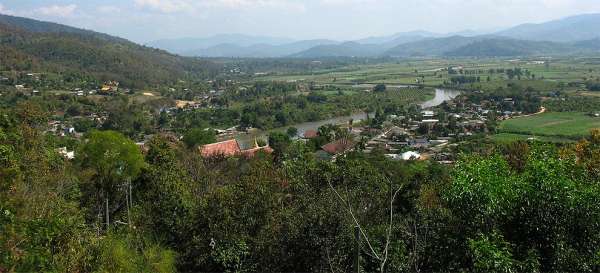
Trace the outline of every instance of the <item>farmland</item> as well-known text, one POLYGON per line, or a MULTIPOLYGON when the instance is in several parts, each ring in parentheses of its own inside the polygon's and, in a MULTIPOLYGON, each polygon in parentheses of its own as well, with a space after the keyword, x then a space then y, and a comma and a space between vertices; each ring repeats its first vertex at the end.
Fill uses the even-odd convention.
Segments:
POLYGON ((366 84, 409 85, 421 85, 433 87, 444 85, 448 88, 453 77, 466 76, 478 78, 476 82, 457 85, 452 87, 460 89, 483 90, 493 90, 504 87, 510 84, 517 84, 526 88, 530 87, 545 92, 560 90, 573 93, 581 90, 580 85, 589 80, 597 80, 600 76, 600 64, 594 58, 563 58, 559 59, 545 58, 536 58, 507 60, 490 58, 492 59, 435 59, 413 60, 399 60, 373 64, 356 64, 343 66, 332 69, 321 69, 317 67, 311 70, 295 73, 280 73, 273 70, 252 80, 302 82, 320 85, 329 85, 348 90, 359 88, 366 84), (506 73, 497 72, 517 68, 521 69, 524 74, 509 78, 506 73), (452 68, 455 73, 448 73, 448 68, 452 68))
POLYGON ((600 118, 592 117, 581 112, 551 112, 538 115, 513 119, 505 121, 500 124, 499 130, 501 134, 494 136, 499 140, 510 138, 517 139, 531 137, 541 137, 547 140, 552 141, 576 139, 589 135, 590 130, 594 128, 600 128, 600 118))

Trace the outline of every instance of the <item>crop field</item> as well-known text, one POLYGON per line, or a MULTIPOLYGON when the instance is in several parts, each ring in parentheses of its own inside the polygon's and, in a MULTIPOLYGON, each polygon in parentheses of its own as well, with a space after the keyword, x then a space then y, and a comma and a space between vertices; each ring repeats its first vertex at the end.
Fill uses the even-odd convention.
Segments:
POLYGON ((594 128, 600 128, 600 118, 592 117, 580 112, 549 112, 541 114, 527 117, 517 118, 505 121, 500 124, 499 130, 502 134, 495 138, 502 138, 515 137, 515 135, 540 137, 558 139, 577 139, 589 135, 590 130, 594 128))
POLYGON ((552 91, 561 90, 570 92, 578 91, 578 86, 567 86, 568 83, 583 83, 587 80, 594 79, 600 79, 600 63, 592 59, 583 59, 569 58, 559 59, 532 58, 524 60, 482 59, 446 60, 439 59, 425 60, 406 60, 369 65, 350 65, 332 69, 314 70, 310 72, 289 74, 282 74, 276 73, 259 77, 255 80, 278 81, 311 82, 317 84, 327 84, 349 89, 358 85, 383 83, 389 85, 413 85, 418 82, 427 86, 436 87, 450 80, 450 78, 462 74, 449 75, 447 71, 448 67, 460 68, 468 76, 480 77, 480 82, 465 85, 458 87, 471 89, 492 90, 506 86, 511 83, 533 88, 540 91, 552 91), (512 69, 517 67, 530 72, 529 77, 523 75, 520 80, 516 78, 509 80, 504 73, 488 73, 492 69, 512 69))

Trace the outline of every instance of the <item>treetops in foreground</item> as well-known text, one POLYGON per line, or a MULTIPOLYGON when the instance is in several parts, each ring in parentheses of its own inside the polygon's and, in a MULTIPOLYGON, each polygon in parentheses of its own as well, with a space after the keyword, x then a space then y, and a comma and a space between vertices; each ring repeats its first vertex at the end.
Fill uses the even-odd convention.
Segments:
POLYGON ((593 131, 590 139, 559 147, 547 144, 519 142, 497 147, 489 154, 464 154, 455 166, 450 168, 428 162, 394 162, 377 153, 370 155, 352 153, 334 162, 318 161, 304 144, 297 142, 280 145, 275 155, 263 155, 250 160, 239 158, 221 158, 203 159, 183 144, 157 136, 148 143, 144 154, 126 136, 110 131, 92 131, 76 146, 77 156, 73 161, 64 160, 56 151, 56 140, 38 130, 45 114, 34 105, 23 106, 0 114, 0 271, 11 272, 351 272, 354 262, 354 226, 360 226, 362 272, 596 272, 600 269, 600 130, 593 131))

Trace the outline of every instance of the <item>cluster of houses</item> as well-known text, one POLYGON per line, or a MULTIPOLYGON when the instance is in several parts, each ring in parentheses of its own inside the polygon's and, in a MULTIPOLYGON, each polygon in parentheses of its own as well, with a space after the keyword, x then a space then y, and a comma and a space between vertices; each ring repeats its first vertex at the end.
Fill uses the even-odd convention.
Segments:
MULTIPOLYGON (((455 141, 480 133, 488 132, 487 124, 489 112, 497 109, 498 104, 512 103, 512 98, 507 98, 500 102, 485 102, 478 104, 462 102, 459 108, 456 102, 449 101, 444 105, 445 110, 428 109, 421 111, 419 115, 401 116, 389 115, 383 129, 375 129, 367 127, 349 127, 350 138, 337 140, 322 147, 318 153, 331 156, 333 158, 356 148, 359 139, 364 140, 365 136, 369 136, 361 149, 366 153, 371 153, 376 150, 381 151, 389 158, 395 160, 426 160, 431 159, 443 164, 452 164, 455 156, 449 151, 451 147, 456 146, 455 141)), ((506 119, 522 114, 519 112, 497 111, 496 115, 498 120, 506 119)), ((310 130, 304 133, 304 139, 310 139, 318 136, 316 131, 310 130)))

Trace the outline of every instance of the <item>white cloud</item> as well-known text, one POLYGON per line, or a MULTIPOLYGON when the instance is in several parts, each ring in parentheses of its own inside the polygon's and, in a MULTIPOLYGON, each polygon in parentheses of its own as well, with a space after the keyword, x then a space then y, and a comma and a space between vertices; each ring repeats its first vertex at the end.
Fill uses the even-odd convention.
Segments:
POLYGON ((77 5, 73 4, 69 4, 71 5, 54 5, 37 8, 35 11, 35 13, 46 16, 57 17, 67 17, 72 16, 77 8, 77 5))
POLYGON ((191 9, 191 1, 179 0, 135 0, 135 6, 143 8, 148 8, 148 9, 165 13, 171 13, 178 12, 191 9))
POLYGON ((7 9, 0 3, 0 14, 14 15, 14 11, 7 9))
POLYGON ((208 6, 216 7, 235 8, 237 9, 242 8, 276 8, 304 10, 305 8, 301 1, 285 0, 207 0, 201 2, 201 5, 208 6))
POLYGON ((303 2, 299 0, 195 0, 134 0, 135 5, 139 8, 143 8, 164 13, 191 12, 201 11, 212 8, 244 10, 262 8, 267 8, 294 11, 305 11, 306 9, 303 2))

